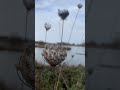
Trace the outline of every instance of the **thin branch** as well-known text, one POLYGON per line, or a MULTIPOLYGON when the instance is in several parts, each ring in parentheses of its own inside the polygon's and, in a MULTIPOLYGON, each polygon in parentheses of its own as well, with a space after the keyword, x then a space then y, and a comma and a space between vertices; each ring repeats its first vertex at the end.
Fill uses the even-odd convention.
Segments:
POLYGON ((45 39, 45 44, 46 42, 47 36, 47 32, 46 30, 45 39))
POLYGON ((61 39, 61 43, 62 45, 63 37, 63 33, 64 25, 64 21, 63 19, 62 28, 62 32, 61 39))
POLYGON ((60 23, 61 19, 59 22, 59 30, 60 39, 61 41, 61 36, 62 38, 60 28, 60 23))
POLYGON ((26 14, 26 18, 25 31, 25 41, 27 38, 27 31, 28 27, 27 29, 28 25, 28 13, 29 11, 27 9, 26 14))
POLYGON ((68 41, 68 44, 71 38, 72 33, 75 25, 75 23, 77 19, 79 12, 80 9, 78 9, 78 11, 76 15, 75 19, 72 26, 70 34, 68 41))
POLYGON ((57 89, 59 84, 61 71, 61 65, 59 69, 59 74, 56 87, 56 90, 59 90, 57 89))
POLYGON ((28 84, 22 80, 19 74, 17 68, 16 70, 17 74, 20 81, 27 86, 31 88, 34 88, 32 87, 28 84))
POLYGON ((66 82, 62 74, 59 75, 61 75, 64 82, 67 88, 68 90, 69 88, 69 87, 66 82))

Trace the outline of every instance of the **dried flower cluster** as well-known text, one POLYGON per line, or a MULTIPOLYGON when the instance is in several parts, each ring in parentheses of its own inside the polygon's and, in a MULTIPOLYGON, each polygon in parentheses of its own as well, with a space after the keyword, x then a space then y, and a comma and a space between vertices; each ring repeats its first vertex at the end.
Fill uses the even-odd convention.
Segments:
POLYGON ((23 0, 23 2, 25 6, 27 9, 28 10, 30 10, 35 7, 35 0, 23 0))
POLYGON ((82 4, 79 4, 77 5, 79 9, 82 8, 82 4))
POLYGON ((55 67, 55 66, 60 64, 60 63, 64 61, 67 56, 67 53, 65 49, 59 45, 55 44, 47 44, 45 47, 44 51, 43 49, 43 56, 48 63, 53 67, 55 67))
POLYGON ((58 14, 61 19, 64 20, 69 16, 69 11, 65 9, 63 10, 58 9, 58 14))
POLYGON ((44 28, 45 26, 46 31, 48 31, 51 27, 52 26, 48 23, 45 23, 44 28))

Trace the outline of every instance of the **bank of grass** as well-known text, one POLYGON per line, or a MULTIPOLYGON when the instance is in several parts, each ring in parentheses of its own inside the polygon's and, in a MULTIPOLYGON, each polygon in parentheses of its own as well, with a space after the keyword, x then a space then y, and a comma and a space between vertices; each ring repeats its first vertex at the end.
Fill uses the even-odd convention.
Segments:
MULTIPOLYGON (((57 90, 85 90, 85 70, 84 66, 79 65, 77 66, 72 66, 64 65, 63 67, 62 65, 61 71, 62 77, 61 75, 59 81, 58 85, 58 89, 57 90)), ((57 67, 54 69, 49 66, 41 65, 43 64, 37 64, 36 62, 35 75, 36 83, 35 81, 36 89, 37 90, 54 90, 56 89, 54 89, 57 84, 59 73, 59 67, 57 67)))

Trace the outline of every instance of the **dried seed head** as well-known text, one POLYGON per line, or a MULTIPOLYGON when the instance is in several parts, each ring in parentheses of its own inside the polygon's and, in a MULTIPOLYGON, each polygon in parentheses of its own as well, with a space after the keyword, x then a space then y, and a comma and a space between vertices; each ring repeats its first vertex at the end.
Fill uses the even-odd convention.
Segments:
POLYGON ((64 20, 69 16, 69 11, 65 9, 63 10, 58 9, 58 14, 61 19, 64 20))
POLYGON ((30 10, 35 7, 35 0, 23 0, 23 2, 27 10, 30 10))
POLYGON ((82 4, 78 4, 77 6, 79 9, 82 8, 82 4))
POLYGON ((48 23, 45 23, 44 28, 45 26, 46 31, 48 31, 51 27, 52 26, 48 23))
POLYGON ((44 57, 47 62, 53 67, 56 67, 54 66, 58 65, 64 61, 67 56, 67 53, 65 49, 62 49, 64 48, 59 45, 55 44, 48 44, 44 47, 46 48, 43 50, 44 57))

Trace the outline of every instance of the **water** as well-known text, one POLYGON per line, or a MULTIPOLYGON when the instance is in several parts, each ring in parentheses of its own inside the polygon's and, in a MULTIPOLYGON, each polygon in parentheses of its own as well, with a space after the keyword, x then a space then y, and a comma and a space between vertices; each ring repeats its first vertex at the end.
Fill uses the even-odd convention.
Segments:
MULTIPOLYGON (((73 57, 71 57, 74 53, 75 55, 76 50, 78 49, 77 53, 85 54, 85 48, 83 47, 71 46, 71 50, 69 51, 67 51, 67 57, 64 62, 70 65, 79 65, 80 64, 85 66, 85 55, 82 55, 76 54, 72 60, 71 58, 73 57)), ((43 48, 35 48, 35 58, 38 63, 42 63, 43 65, 44 61, 42 59, 41 52, 42 54, 43 48)))
POLYGON ((93 73, 90 75, 85 76, 87 77, 87 88, 89 88, 89 90, 94 90, 92 89, 99 90, 108 90, 105 88, 113 88, 110 90, 120 90, 120 84, 119 86, 120 80, 120 68, 112 68, 116 66, 120 66, 120 50, 114 49, 110 49, 94 48, 87 48, 86 51, 87 51, 86 64, 86 70, 89 69, 93 70, 93 73), (100 66, 102 65, 106 65, 107 66, 106 67, 100 66), (108 65, 113 66, 111 67, 107 67, 108 66, 110 66, 108 65))

